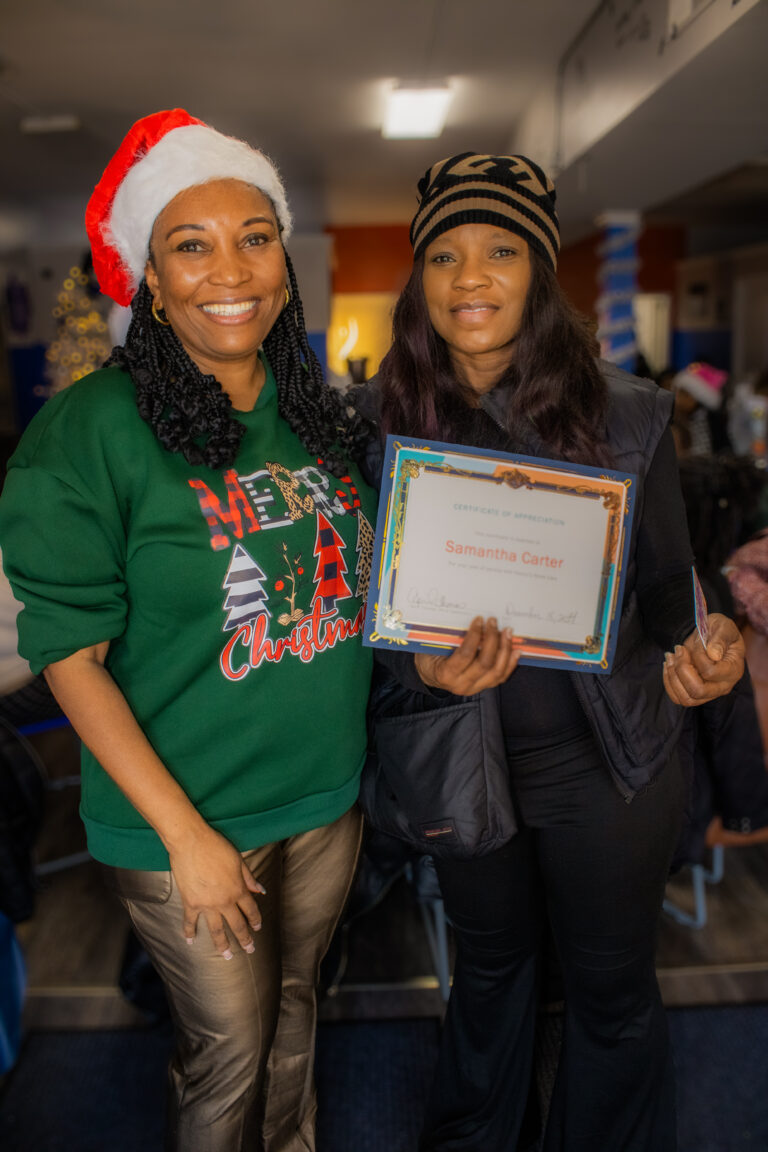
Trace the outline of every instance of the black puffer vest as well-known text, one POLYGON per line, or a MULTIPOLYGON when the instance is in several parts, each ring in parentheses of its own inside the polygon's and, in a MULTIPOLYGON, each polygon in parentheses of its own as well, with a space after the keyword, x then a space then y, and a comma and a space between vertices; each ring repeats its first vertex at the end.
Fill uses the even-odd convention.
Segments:
MULTIPOLYGON (((627 801, 649 784, 666 764, 679 738, 685 711, 670 701, 662 685, 663 651, 643 631, 636 589, 636 559, 637 535, 643 512, 645 477, 661 437, 671 418, 672 396, 650 382, 630 375, 603 361, 600 366, 609 388, 607 438, 616 469, 634 474, 638 479, 631 493, 635 503, 617 645, 610 675, 571 674, 576 692, 618 788, 627 801)), ((411 655, 376 650, 378 668, 371 705, 374 719, 429 710, 437 722, 440 709, 457 705, 463 699, 452 695, 431 693, 417 677, 411 655)), ((495 759, 504 755, 497 689, 480 694, 481 730, 487 753, 495 759)), ((378 386, 375 377, 358 396, 357 407, 368 419, 375 420, 379 410, 378 386)), ((376 441, 369 446, 366 469, 370 483, 379 486, 382 462, 382 446, 376 441)), ((679 531, 687 536, 687 525, 683 519, 679 531)))
MULTIPOLYGON (((637 475, 632 533, 628 556, 622 611, 613 668, 609 675, 571 674, 576 690, 618 786, 627 799, 647 785, 665 765, 678 738, 684 720, 684 710, 669 700, 662 683, 663 651, 643 632, 636 590, 636 547, 638 530, 643 514, 644 480, 660 438, 671 418, 673 397, 650 382, 629 375, 606 363, 600 364, 609 387, 608 440, 616 468, 637 475)), ((681 521, 680 534, 687 536, 687 523, 681 521)))

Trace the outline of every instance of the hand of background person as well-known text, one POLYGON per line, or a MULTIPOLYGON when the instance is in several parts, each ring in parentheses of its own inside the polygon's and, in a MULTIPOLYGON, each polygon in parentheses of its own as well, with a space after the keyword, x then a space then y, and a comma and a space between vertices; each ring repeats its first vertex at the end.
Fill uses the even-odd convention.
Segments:
POLYGON ((216 949, 227 959, 233 958, 230 943, 225 927, 225 922, 243 950, 251 954, 254 950, 252 932, 261 928, 261 915, 253 894, 265 893, 263 886, 254 878, 238 850, 223 836, 207 825, 204 831, 196 835, 194 845, 170 854, 171 870, 178 887, 184 911, 183 932, 189 944, 194 944, 199 917, 204 917, 216 949))
POLYGON ((707 648, 703 646, 697 630, 693 631, 683 644, 676 647, 673 653, 666 653, 663 672, 664 685, 668 695, 675 703, 687 707, 694 707, 728 693, 742 676, 745 662, 745 645, 739 629, 731 619, 717 612, 707 616, 709 629, 707 648))
POLYGON ((460 645, 449 655, 436 655, 420 653, 415 656, 415 666, 420 677, 427 686, 443 689, 457 695, 472 695, 506 681, 516 667, 519 659, 519 651, 513 648, 512 629, 499 630, 496 618, 490 617, 485 622, 481 616, 473 620, 460 645))

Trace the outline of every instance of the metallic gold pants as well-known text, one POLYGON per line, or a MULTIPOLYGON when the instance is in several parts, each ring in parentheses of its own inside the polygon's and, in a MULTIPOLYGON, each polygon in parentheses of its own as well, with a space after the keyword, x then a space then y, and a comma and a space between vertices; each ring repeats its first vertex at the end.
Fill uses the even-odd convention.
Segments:
POLYGON ((214 948, 202 918, 193 947, 182 936, 182 904, 171 873, 107 868, 107 877, 128 910, 137 933, 164 981, 176 1027, 177 1047, 170 1066, 170 1101, 167 1151, 178 1152, 314 1152, 315 1097, 313 1067, 316 1020, 316 987, 320 965, 349 891, 360 843, 361 821, 355 808, 332 824, 244 854, 253 875, 266 887, 266 895, 257 897, 262 914, 262 930, 254 934, 255 952, 249 956, 232 938, 233 959, 225 960, 214 948))

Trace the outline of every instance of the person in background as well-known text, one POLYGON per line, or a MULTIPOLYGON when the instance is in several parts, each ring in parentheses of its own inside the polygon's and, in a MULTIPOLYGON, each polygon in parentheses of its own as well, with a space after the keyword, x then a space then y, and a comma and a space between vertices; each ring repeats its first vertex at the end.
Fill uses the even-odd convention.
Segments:
POLYGON ((636 354, 634 367, 633 371, 634 375, 642 378, 653 379, 653 373, 647 360, 643 352, 638 350, 636 354))
POLYGON ((764 467, 768 454, 768 366, 751 378, 739 381, 735 385, 729 405, 728 422, 728 434, 735 453, 739 455, 750 455, 764 467))
POLYGON ((673 429, 680 454, 691 455, 710 455, 728 447, 726 427, 722 412, 723 391, 728 374, 707 364, 697 362, 689 365, 674 376, 672 383, 674 402, 673 429))
POLYGON ((360 645, 371 496, 352 462, 363 442, 356 425, 330 393, 308 342, 296 280, 285 247, 292 221, 280 175, 266 156, 177 109, 145 117, 132 127, 94 190, 85 217, 101 290, 133 311, 124 345, 114 349, 106 366, 53 397, 30 424, 12 461, 0 508, 0 533, 6 571, 24 608, 19 618, 20 651, 48 681, 84 745, 81 807, 91 851, 129 911, 133 925, 165 983, 176 1027, 167 1147, 184 1152, 303 1152, 314 1147, 315 1100, 312 1074, 318 970, 349 888, 361 837, 355 804, 366 741, 369 655, 360 645))
POLYGON ((671 366, 667 366, 657 373, 653 378, 658 387, 667 390, 671 391, 673 387, 674 376, 676 375, 675 369, 671 366))
POLYGON ((502 1152, 518 1147, 531 1082, 538 965, 545 920, 549 919, 562 968, 565 997, 564 1041, 542 1146, 545 1152, 670 1152, 676 1145, 672 1059, 654 963, 657 923, 685 800, 684 780, 676 747, 685 709, 727 693, 743 673, 743 642, 731 619, 712 613, 706 648, 694 627, 690 548, 669 426, 672 396, 597 359, 594 338, 562 296, 555 277, 559 240, 554 185, 538 165, 524 157, 464 153, 433 164, 419 184, 419 205, 411 226, 413 272, 394 310, 393 346, 357 404, 379 431, 369 449, 370 477, 375 479, 385 433, 489 448, 633 472, 635 507, 615 660, 611 674, 598 676, 518 665, 513 636, 492 618, 475 620, 451 655, 376 651, 382 676, 372 700, 373 717, 387 716, 387 677, 412 689, 407 713, 424 710, 436 724, 441 703, 455 725, 457 699, 485 692, 499 717, 507 759, 519 820, 519 830, 502 849, 474 860, 435 860, 447 914, 456 934, 456 964, 439 1057, 420 1144, 421 1152, 502 1152))
POLYGON ((741 621, 750 673, 752 678, 765 752, 765 765, 768 770, 768 528, 762 528, 728 556, 723 569, 741 621))

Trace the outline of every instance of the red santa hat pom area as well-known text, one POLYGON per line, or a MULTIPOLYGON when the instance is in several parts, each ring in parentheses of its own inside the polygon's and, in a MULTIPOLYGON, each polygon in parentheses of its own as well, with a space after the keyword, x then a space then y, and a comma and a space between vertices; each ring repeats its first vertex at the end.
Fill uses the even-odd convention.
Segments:
POLYGON ((274 205, 283 241, 291 234, 292 220, 280 175, 267 157, 244 142, 218 132, 179 108, 150 115, 134 123, 96 186, 87 206, 85 223, 92 250, 94 270, 103 293, 124 306, 129 304, 144 274, 152 229, 157 216, 174 197, 188 188, 217 179, 236 179, 256 186, 269 197, 274 205))
POLYGON ((697 362, 691 364, 674 376, 673 383, 674 388, 684 390, 706 408, 713 411, 720 407, 722 400, 722 390, 727 378, 727 373, 702 362, 697 362))

